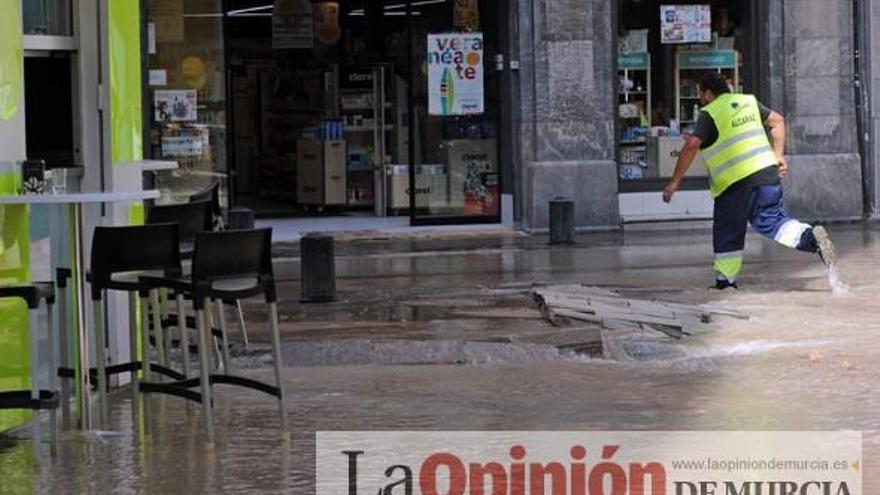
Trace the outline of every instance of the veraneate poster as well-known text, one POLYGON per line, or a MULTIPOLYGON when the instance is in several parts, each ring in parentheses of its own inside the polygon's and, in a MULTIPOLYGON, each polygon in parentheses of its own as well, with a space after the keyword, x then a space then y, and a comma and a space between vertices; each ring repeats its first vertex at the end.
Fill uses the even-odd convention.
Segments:
POLYGON ((484 82, 483 33, 449 33, 428 35, 429 114, 436 116, 471 115, 484 113, 484 82))

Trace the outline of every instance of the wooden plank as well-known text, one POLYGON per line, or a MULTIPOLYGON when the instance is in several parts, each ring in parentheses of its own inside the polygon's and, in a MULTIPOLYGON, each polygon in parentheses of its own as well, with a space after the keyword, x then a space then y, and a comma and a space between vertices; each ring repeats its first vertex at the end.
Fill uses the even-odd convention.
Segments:
POLYGON ((603 289, 593 287, 575 286, 569 285, 567 286, 553 286, 537 288, 534 291, 539 292, 546 293, 550 292, 560 294, 566 294, 575 297, 589 297, 593 296, 613 298, 617 298, 621 297, 618 293, 603 289))
POLYGON ((576 320, 596 323, 603 324, 605 319, 594 314, 589 314, 567 309, 554 309, 550 311, 559 316, 576 320))
POLYGON ((562 308, 558 309, 554 308, 551 311, 561 316, 568 318, 599 323, 603 323, 606 320, 619 320, 650 324, 661 325, 678 328, 683 328, 682 322, 678 320, 656 318, 640 315, 623 313, 603 312, 594 314, 582 312, 575 310, 562 308))
POLYGON ((545 303, 551 307, 558 307, 590 313, 601 313, 626 314, 637 315, 644 318, 657 318, 671 320, 676 320, 676 313, 673 311, 658 305, 640 304, 634 304, 630 306, 611 304, 607 304, 604 300, 600 301, 596 300, 573 300, 562 297, 550 296, 545 298, 545 303))
POLYGON ((636 321, 640 323, 645 323, 663 325, 681 328, 684 326, 681 320, 654 317, 630 313, 620 313, 608 312, 602 311, 599 315, 606 318, 621 319, 632 321, 636 321))
POLYGON ((676 339, 680 339, 684 337, 686 333, 681 328, 677 329, 668 327, 667 326, 657 325, 643 324, 643 328, 653 330, 664 334, 672 338, 676 339))
POLYGON ((560 308, 576 310, 589 312, 593 312, 592 307, 587 301, 574 301, 561 298, 545 297, 543 300, 546 305, 551 308, 560 308))
POLYGON ((575 294, 563 292, 556 290, 542 290, 536 292, 540 295, 553 300, 583 301, 590 304, 598 302, 608 305, 624 307, 637 308, 641 311, 651 313, 656 312, 662 314, 670 315, 677 311, 697 314, 703 313, 697 306, 673 305, 657 301, 652 301, 624 298, 619 296, 611 297, 600 295, 575 294))
POLYGON ((557 315, 555 311, 551 310, 547 305, 542 302, 538 304, 540 312, 543 316, 549 323, 555 327, 569 326, 571 323, 570 321, 564 318, 557 315))
POLYGON ((707 325, 711 320, 711 316, 717 315, 748 319, 748 315, 728 308, 708 305, 691 305, 653 300, 628 298, 607 290, 593 287, 568 285, 535 288, 532 293, 548 320, 557 325, 561 322, 569 324, 571 319, 601 325, 607 329, 615 329, 621 331, 631 330, 635 328, 660 332, 672 338, 679 338, 690 334, 691 330, 699 332, 711 327, 707 325))
POLYGON ((654 309, 671 312, 684 312, 697 314, 702 312, 700 309, 694 306, 690 306, 671 304, 655 301, 649 301, 632 299, 628 299, 632 307, 635 307, 649 309, 654 309))
POLYGON ((622 307, 607 305, 605 303, 596 301, 591 306, 602 310, 621 311, 625 311, 643 315, 673 319, 676 315, 673 311, 663 307, 637 304, 622 307))
POLYGON ((620 297, 620 294, 611 290, 593 286, 577 285, 571 285, 569 286, 562 286, 569 292, 587 295, 593 295, 613 297, 620 297))
POLYGON ((642 323, 650 323, 682 327, 681 321, 673 318, 663 317, 648 315, 627 311, 625 309, 602 305, 588 305, 551 300, 546 302, 549 309, 561 314, 560 310, 571 311, 583 314, 592 314, 599 318, 610 318, 622 320, 634 321, 642 323))

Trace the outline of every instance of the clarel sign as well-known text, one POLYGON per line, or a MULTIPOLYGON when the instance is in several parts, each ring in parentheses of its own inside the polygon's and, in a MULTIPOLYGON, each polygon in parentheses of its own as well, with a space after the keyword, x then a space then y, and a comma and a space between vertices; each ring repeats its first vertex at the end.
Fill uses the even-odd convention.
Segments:
POLYGON ((466 115, 482 114, 484 110, 484 82, 483 37, 482 33, 444 34, 428 35, 429 114, 437 116, 466 115))

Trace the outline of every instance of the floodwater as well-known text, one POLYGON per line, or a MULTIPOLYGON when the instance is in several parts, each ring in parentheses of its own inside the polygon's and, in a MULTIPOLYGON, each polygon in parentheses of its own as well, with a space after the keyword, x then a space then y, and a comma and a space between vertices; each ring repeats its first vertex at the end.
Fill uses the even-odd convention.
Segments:
MULTIPOLYGON (((461 364, 388 365, 382 362, 347 364, 313 362, 288 368, 285 375, 290 436, 279 434, 276 404, 267 396, 222 385, 215 386, 217 443, 209 449, 202 440, 199 407, 174 398, 155 397, 150 400, 154 424, 150 437, 135 433, 128 394, 119 394, 112 407, 112 435, 65 433, 57 459, 51 459, 44 444, 36 455, 25 430, 0 439, 0 493, 314 493, 314 433, 321 430, 854 430, 864 432, 864 494, 880 493, 880 363, 880 318, 878 313, 880 237, 868 228, 831 228, 839 249, 839 275, 852 289, 834 294, 819 261, 750 238, 741 291, 716 293, 702 289, 711 280, 707 240, 702 233, 660 237, 637 236, 634 244, 599 243, 555 251, 535 245, 516 245, 445 259, 442 252, 423 257, 349 259, 340 261, 340 290, 345 306, 398 297, 402 292, 444 288, 490 290, 531 281, 560 281, 648 289, 673 301, 724 303, 752 316, 749 320, 720 318, 713 329, 678 342, 652 336, 619 340, 623 354, 616 361, 550 354, 521 360, 516 352, 505 353, 500 341, 473 351, 484 358, 461 364)), ((289 299, 282 308, 297 312, 295 320, 319 318, 321 309, 301 309, 289 299)), ((411 345, 404 333, 381 336, 388 349, 411 345)), ((430 341, 461 333, 434 325, 430 341)), ((261 368, 244 371, 248 376, 271 380, 271 370, 261 368)), ((284 354, 296 357, 297 338, 289 340, 284 354)), ((337 335, 339 346, 357 345, 337 335)))

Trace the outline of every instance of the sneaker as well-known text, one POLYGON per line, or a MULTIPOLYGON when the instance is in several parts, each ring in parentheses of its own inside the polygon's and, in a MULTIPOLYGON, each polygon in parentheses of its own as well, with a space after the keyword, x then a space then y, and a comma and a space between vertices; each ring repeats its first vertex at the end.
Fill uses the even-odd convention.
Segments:
POLYGON ((836 261, 836 249, 827 232, 823 226, 816 226, 812 228, 812 232, 818 247, 818 253, 823 263, 829 268, 835 265, 836 261))
POLYGON ((737 290, 738 286, 736 282, 731 282, 725 279, 717 279, 715 285, 708 288, 711 290, 718 290, 733 289, 737 290))

